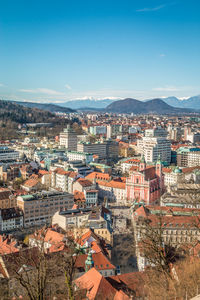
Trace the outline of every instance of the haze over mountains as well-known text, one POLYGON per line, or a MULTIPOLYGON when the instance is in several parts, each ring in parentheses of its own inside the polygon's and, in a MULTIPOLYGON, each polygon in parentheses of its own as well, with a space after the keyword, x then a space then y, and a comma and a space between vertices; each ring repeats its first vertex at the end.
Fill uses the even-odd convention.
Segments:
MULTIPOLYGON (((107 107, 110 104, 116 101, 119 101, 119 99, 105 99, 101 100, 89 99, 85 99, 83 100, 79 100, 67 101, 63 103, 58 103, 59 106, 66 107, 77 110, 78 109, 84 109, 84 110, 88 108, 93 109, 97 108, 98 109, 103 109, 107 107)), ((173 96, 171 97, 163 98, 159 98, 169 105, 176 107, 183 108, 200 109, 200 95, 192 97, 184 100, 178 99, 179 98, 173 96)), ((145 102, 149 100, 144 100, 145 102)), ((151 100, 153 99, 148 99, 151 100)))
POLYGON ((145 100, 141 101, 134 99, 130 98, 121 100, 115 99, 109 99, 97 100, 93 99, 75 100, 68 101, 61 103, 46 103, 30 102, 10 101, 17 104, 21 105, 25 107, 41 109, 47 111, 54 113, 57 112, 67 113, 74 112, 77 110, 82 111, 98 111, 107 112, 130 113, 160 113, 158 114, 167 113, 185 113, 200 110, 200 95, 183 100, 177 98, 173 96, 172 97, 151 99, 152 100, 145 100))
POLYGON ((162 98, 162 100, 163 100, 168 104, 175 107, 186 108, 196 109, 200 109, 200 95, 196 95, 198 96, 194 96, 187 99, 181 100, 177 98, 172 96, 173 97, 162 98))

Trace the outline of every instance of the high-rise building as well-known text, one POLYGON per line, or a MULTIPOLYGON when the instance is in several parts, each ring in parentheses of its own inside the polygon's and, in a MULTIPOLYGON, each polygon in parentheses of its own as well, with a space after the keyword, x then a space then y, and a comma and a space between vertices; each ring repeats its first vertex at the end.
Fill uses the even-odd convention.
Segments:
POLYGON ((171 142, 166 138, 167 134, 167 133, 164 129, 160 128, 156 128, 154 129, 150 129, 145 131, 145 135, 142 139, 137 141, 137 147, 144 156, 147 163, 152 163, 157 161, 160 156, 161 161, 165 162, 169 164, 171 160, 171 142))
POLYGON ((60 145, 66 147, 68 150, 75 151, 77 150, 77 135, 76 133, 70 125, 68 125, 66 129, 62 130, 64 131, 60 133, 60 145))

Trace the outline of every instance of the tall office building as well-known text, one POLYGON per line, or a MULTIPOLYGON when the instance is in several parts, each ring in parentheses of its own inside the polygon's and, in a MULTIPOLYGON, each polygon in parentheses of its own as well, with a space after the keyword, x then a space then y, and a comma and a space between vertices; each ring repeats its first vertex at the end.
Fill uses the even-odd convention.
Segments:
POLYGON ((77 151, 77 135, 76 133, 70 125, 68 125, 66 129, 62 130, 64 131, 60 133, 60 145, 65 147, 70 151, 77 151))
POLYGON ((171 159, 171 145, 170 141, 166 138, 167 134, 167 132, 163 129, 159 127, 158 128, 146 130, 145 135, 142 139, 137 141, 137 147, 144 156, 147 163, 151 163, 156 162, 159 158, 167 163, 170 163, 171 159))

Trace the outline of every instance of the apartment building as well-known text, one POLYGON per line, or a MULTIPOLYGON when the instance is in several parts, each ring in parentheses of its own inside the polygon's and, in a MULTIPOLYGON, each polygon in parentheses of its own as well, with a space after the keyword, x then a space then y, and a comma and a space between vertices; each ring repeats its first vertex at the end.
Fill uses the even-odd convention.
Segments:
POLYGON ((47 191, 43 191, 40 193, 34 193, 36 194, 17 196, 17 206, 23 210, 24 216, 24 225, 25 227, 44 224, 46 223, 49 224, 51 223, 51 219, 55 212, 64 210, 65 209, 71 209, 74 203, 74 199, 73 195, 66 192, 61 192, 53 191, 49 192, 47 191))
POLYGON ((70 171, 65 171, 64 169, 60 168, 53 168, 51 172, 51 186, 64 192, 74 193, 73 192, 73 183, 78 174, 76 172, 70 171))
POLYGON ((4 232, 7 231, 18 229, 23 227, 24 222, 23 221, 23 211, 17 207, 13 207, 11 208, 1 209, 0 212, 0 231, 4 232))
POLYGON ((177 165, 180 167, 191 167, 200 165, 200 148, 190 148, 182 147, 178 149, 177 154, 177 165))

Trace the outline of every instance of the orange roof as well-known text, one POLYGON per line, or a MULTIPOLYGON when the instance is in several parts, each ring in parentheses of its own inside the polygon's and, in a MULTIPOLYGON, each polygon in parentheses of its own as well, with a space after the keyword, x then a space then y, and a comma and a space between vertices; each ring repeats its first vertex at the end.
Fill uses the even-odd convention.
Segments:
POLYGON ((91 300, 98 299, 98 296, 104 297, 104 299, 113 299, 117 291, 95 268, 93 268, 86 273, 77 279, 75 281, 76 286, 80 289, 86 289, 87 291, 87 296, 86 294, 87 299, 91 300))
MULTIPOLYGON (((94 267, 98 270, 108 270, 115 269, 115 267, 109 260, 102 252, 97 252, 99 253, 92 253, 92 258, 94 263, 94 267)), ((78 255, 76 259, 76 264, 75 264, 77 268, 81 268, 79 267, 85 268, 85 262, 87 259, 88 254, 81 254, 83 255, 78 255)))
POLYGON ((127 163, 131 164, 138 163, 136 164, 140 163, 140 160, 139 159, 129 159, 125 161, 122 163, 127 163))
POLYGON ((76 202, 77 201, 81 201, 85 202, 86 201, 85 197, 84 192, 81 192, 77 190, 75 190, 74 193, 74 201, 76 202))
POLYGON ((50 174, 49 173, 49 172, 45 170, 39 170, 39 172, 38 173, 42 175, 50 174))
POLYGON ((90 179, 96 179, 109 181, 110 179, 110 175, 105 173, 97 172, 93 172, 89 174, 85 177, 85 178, 89 180, 90 179))
POLYGON ((163 173, 171 173, 172 171, 172 169, 170 168, 162 168, 163 173))
POLYGON ((49 243, 50 247, 48 249, 49 252, 55 252, 63 250, 65 246, 65 245, 64 241, 63 243, 64 235, 58 232, 57 232, 51 228, 49 228, 45 231, 44 229, 40 229, 42 230, 38 231, 38 235, 33 234, 33 235, 30 236, 30 238, 38 240, 43 239, 44 239, 44 243, 45 242, 49 243), (44 238, 43 238, 43 234, 45 234, 44 238))
POLYGON ((67 175, 68 174, 65 170, 61 168, 57 168, 54 172, 55 172, 60 175, 67 175))
POLYGON ((23 185, 29 187, 34 187, 35 186, 40 182, 36 179, 29 179, 26 181, 25 182, 23 185))
POLYGON ((112 180, 112 181, 109 182, 109 185, 113 188, 121 189, 125 189, 126 187, 126 183, 122 182, 120 182, 112 180))
POLYGON ((86 179, 81 178, 77 180, 82 187, 88 187, 92 185, 91 181, 90 181, 86 179))
POLYGON ((10 241, 12 240, 8 238, 8 237, 4 239, 2 235, 0 235, 0 254, 4 255, 7 254, 13 253, 15 252, 19 252, 18 248, 16 248, 16 240, 10 241))

